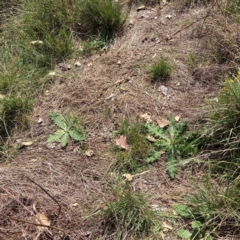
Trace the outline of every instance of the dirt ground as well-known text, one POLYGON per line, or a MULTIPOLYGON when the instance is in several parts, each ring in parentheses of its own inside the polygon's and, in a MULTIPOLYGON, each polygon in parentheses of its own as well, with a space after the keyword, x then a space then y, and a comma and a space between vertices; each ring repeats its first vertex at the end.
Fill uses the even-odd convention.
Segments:
MULTIPOLYGON (((139 11, 134 6, 130 13, 124 32, 113 41, 107 52, 88 57, 77 56, 68 62, 56 66, 56 75, 48 78, 55 83, 35 101, 34 111, 31 117, 30 130, 14 136, 11 140, 14 144, 20 139, 24 141, 34 141, 32 145, 22 148, 10 161, 0 167, 1 186, 0 191, 0 239, 93 239, 114 239, 114 236, 105 236, 101 223, 97 217, 89 218, 98 214, 104 207, 105 202, 109 199, 106 188, 111 182, 109 167, 115 160, 111 153, 110 148, 113 142, 108 133, 117 129, 125 118, 134 119, 140 119, 140 115, 147 113, 151 115, 154 122, 161 117, 181 115, 181 119, 187 119, 191 130, 195 128, 204 111, 206 100, 214 96, 221 83, 217 76, 210 77, 201 73, 201 78, 192 72, 187 64, 188 53, 201 51, 204 42, 204 38, 193 36, 193 31, 197 24, 185 28, 188 24, 204 16, 208 9, 204 7, 198 7, 185 12, 178 9, 171 3, 160 8, 149 8, 139 11), (48 117, 51 110, 63 113, 73 112, 80 117, 88 135, 86 142, 82 144, 70 142, 66 148, 62 150, 58 143, 51 144, 47 143, 48 136, 57 129, 48 117), (147 72, 148 66, 161 57, 167 57, 173 65, 174 69, 170 79, 163 83, 152 83, 147 72), (27 223, 34 222, 33 204, 38 212, 44 212, 51 221, 51 228, 44 234, 40 234, 38 227, 27 223), (159 88, 161 84, 168 88, 167 96, 163 95, 159 88), (86 150, 92 150, 94 155, 89 157, 84 154, 86 150), (11 220, 5 216, 12 216, 11 220), (179 29, 183 29, 174 35, 179 29)), ((180 201, 182 197, 192 190, 191 179, 199 174, 190 169, 181 170, 175 180, 170 180, 164 168, 164 159, 160 159, 145 172, 134 179, 132 183, 134 189, 144 191, 149 195, 149 204, 154 204, 163 209, 168 209, 172 204, 180 201)), ((165 239, 178 239, 173 233, 165 234, 165 239)))

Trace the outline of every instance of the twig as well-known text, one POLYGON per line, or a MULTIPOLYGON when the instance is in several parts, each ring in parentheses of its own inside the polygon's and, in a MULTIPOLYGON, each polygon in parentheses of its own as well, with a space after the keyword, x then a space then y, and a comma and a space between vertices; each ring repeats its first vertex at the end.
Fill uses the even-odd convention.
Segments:
POLYGON ((15 199, 17 198, 13 196, 9 191, 4 188, 5 187, 0 186, 0 188, 4 191, 12 198, 16 201, 25 209, 30 213, 33 215, 35 214, 31 211, 25 206, 17 199, 15 199))
POLYGON ((207 15, 205 15, 202 17, 193 22, 186 26, 178 30, 170 36, 169 35, 168 39, 173 39, 171 38, 180 32, 190 27, 198 22, 203 19, 204 19, 205 22, 206 18, 210 16, 210 13, 211 11, 218 1, 219 0, 216 0, 212 5, 206 14, 207 15))
POLYGON ((25 177, 30 181, 36 185, 43 191, 57 204, 59 208, 58 209, 58 218, 61 212, 61 206, 57 200, 46 191, 48 190, 46 190, 41 186, 33 180, 27 176, 24 175, 24 177, 25 177))
POLYGON ((52 226, 41 224, 36 223, 27 221, 25 220, 20 219, 8 216, 0 213, 0 215, 10 220, 12 220, 18 222, 29 224, 31 225, 44 227, 49 228, 60 231, 64 234, 65 237, 65 231, 62 229, 52 226))

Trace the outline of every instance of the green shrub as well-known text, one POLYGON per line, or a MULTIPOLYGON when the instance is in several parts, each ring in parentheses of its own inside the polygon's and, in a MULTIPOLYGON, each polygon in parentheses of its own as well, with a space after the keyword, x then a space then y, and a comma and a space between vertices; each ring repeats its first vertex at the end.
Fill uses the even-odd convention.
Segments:
POLYGON ((149 73, 151 77, 152 82, 161 82, 167 80, 170 76, 172 71, 172 67, 168 61, 162 58, 156 62, 152 64, 148 72, 150 72, 149 73))
POLYGON ((81 3, 81 10, 80 21, 83 29, 87 34, 94 35, 100 35, 101 39, 108 40, 112 38, 114 34, 122 28, 126 20, 126 16, 123 16, 122 9, 122 5, 112 0, 83 0, 81 3))
POLYGON ((14 97, 16 98, 2 99, 0 101, 0 134, 2 138, 7 137, 11 134, 11 130, 15 127, 21 128, 26 127, 27 123, 27 119, 26 114, 30 112, 32 109, 32 103, 33 102, 28 99, 23 99, 19 97, 14 97))
POLYGON ((106 202, 107 205, 103 213, 103 217, 105 221, 105 228, 109 231, 117 231, 119 239, 121 239, 121 235, 125 234, 128 236, 146 236, 157 224, 156 218, 157 214, 152 210, 150 208, 143 194, 134 192, 129 184, 125 184, 122 186, 113 188, 112 193, 114 197, 111 202, 106 202))

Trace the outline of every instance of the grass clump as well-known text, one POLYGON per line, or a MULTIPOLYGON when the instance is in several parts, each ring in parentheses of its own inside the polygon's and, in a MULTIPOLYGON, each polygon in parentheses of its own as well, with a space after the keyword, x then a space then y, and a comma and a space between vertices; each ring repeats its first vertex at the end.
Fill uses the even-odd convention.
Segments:
POLYGON ((28 99, 23 99, 19 97, 14 97, 16 98, 9 98, 11 99, 4 98, 0 100, 0 113, 1 111, 0 120, 0 133, 2 140, 11 135, 12 130, 17 127, 21 129, 22 128, 26 127, 28 123, 26 114, 27 115, 32 109, 32 101, 28 99))
POLYGON ((111 201, 106 203, 107 205, 103 213, 103 216, 105 220, 105 227, 106 231, 115 231, 116 236, 118 237, 114 239, 122 239, 122 236, 128 237, 133 236, 143 236, 141 237, 147 236, 157 225, 160 230, 160 225, 157 221, 157 215, 149 206, 143 194, 134 192, 129 184, 124 184, 124 185, 113 188, 112 193, 114 195, 114 199, 111 201))
POLYGON ((161 82, 167 80, 170 76, 172 71, 172 67, 168 60, 162 58, 160 59, 151 65, 148 71, 151 77, 152 82, 161 82))
POLYGON ((86 32, 87 35, 97 35, 102 39, 107 41, 111 39, 116 32, 120 30, 123 26, 126 20, 126 16, 127 15, 123 16, 122 9, 122 5, 119 3, 112 0, 85 0, 81 2, 81 10, 80 20, 82 27, 86 32))
POLYGON ((126 150, 120 149, 116 146, 113 147, 113 151, 115 154, 117 158, 116 167, 119 171, 125 173, 127 172, 132 173, 140 171, 142 169, 148 165, 149 164, 145 161, 151 148, 151 146, 149 142, 146 138, 146 130, 143 123, 138 123, 130 124, 128 120, 125 120, 120 128, 117 132, 118 136, 122 135, 126 136, 127 142, 130 146, 130 150, 126 150))
POLYGON ((240 125, 240 70, 236 75, 232 77, 227 77, 219 94, 217 102, 213 103, 212 107, 210 110, 208 122, 206 126, 208 134, 210 135, 211 142, 206 147, 213 150, 210 155, 210 157, 213 161, 212 162, 212 171, 220 173, 221 178, 229 179, 233 179, 238 178, 240 172, 237 166, 239 165, 240 161, 239 157, 240 151, 240 137, 239 133, 240 125))
POLYGON ((239 181, 234 181, 231 185, 227 186, 225 183, 221 183, 208 179, 205 184, 196 184, 196 192, 189 195, 185 200, 188 204, 177 204, 173 206, 175 210, 188 224, 187 228, 180 230, 188 231, 190 234, 189 238, 198 240, 199 239, 210 239, 208 240, 217 239, 223 237, 229 236, 229 234, 239 235, 239 227, 240 207, 239 209, 240 197, 239 191, 238 189, 239 181))

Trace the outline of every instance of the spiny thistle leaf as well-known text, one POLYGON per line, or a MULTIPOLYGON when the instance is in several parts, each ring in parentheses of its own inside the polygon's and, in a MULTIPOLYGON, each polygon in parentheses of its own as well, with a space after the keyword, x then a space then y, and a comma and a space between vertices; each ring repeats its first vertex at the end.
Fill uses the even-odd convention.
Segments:
POLYGON ((74 130, 76 129, 72 130, 69 130, 69 133, 72 139, 74 139, 76 141, 82 141, 86 140, 86 135, 82 132, 78 130, 74 130))
POLYGON ((178 169, 177 165, 178 161, 174 151, 172 151, 168 153, 168 156, 166 164, 168 175, 169 173, 170 178, 174 179, 178 171, 178 169))
POLYGON ((147 164, 148 162, 149 164, 154 162, 158 160, 160 158, 161 154, 161 152, 159 151, 152 150, 151 152, 150 150, 149 157, 145 160, 147 164))
POLYGON ((67 127, 67 123, 65 118, 60 114, 56 112, 51 112, 50 115, 51 120, 60 128, 66 131, 67 127))
POLYGON ((69 134, 66 132, 65 132, 61 139, 61 146, 64 147, 67 145, 69 137, 69 134))
POLYGON ((54 133, 55 134, 50 135, 47 141, 48 142, 54 142, 60 139, 61 139, 65 132, 65 131, 60 129, 58 130, 54 133))
POLYGON ((153 135, 155 138, 162 139, 160 138, 167 139, 166 135, 164 130, 158 126, 153 124, 146 124, 147 129, 150 135, 153 135))

